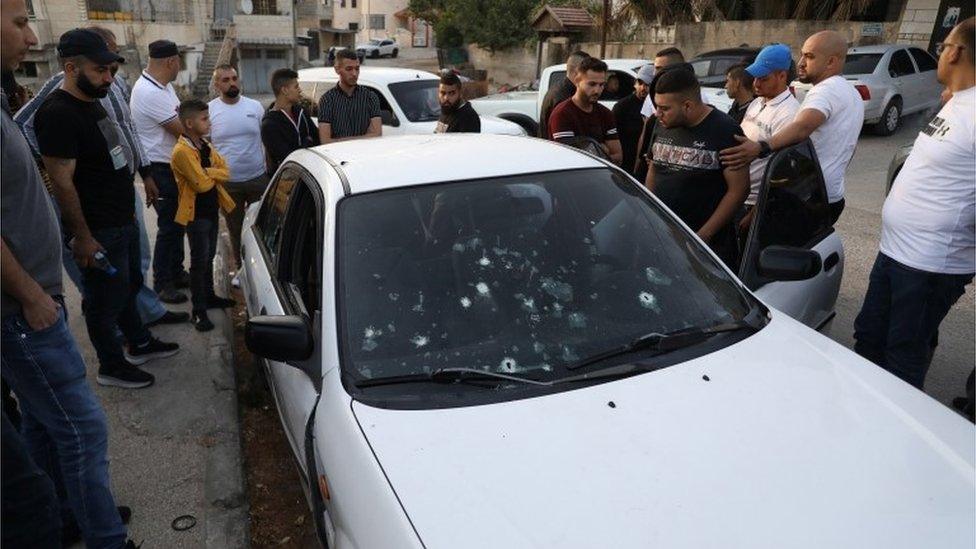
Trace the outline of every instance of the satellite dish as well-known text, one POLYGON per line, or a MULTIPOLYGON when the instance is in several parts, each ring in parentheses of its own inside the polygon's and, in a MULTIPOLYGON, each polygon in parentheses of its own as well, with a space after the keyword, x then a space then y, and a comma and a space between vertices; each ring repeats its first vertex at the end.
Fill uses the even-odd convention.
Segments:
POLYGON ((240 0, 240 8, 243 13, 249 15, 253 13, 253 4, 252 0, 240 0))

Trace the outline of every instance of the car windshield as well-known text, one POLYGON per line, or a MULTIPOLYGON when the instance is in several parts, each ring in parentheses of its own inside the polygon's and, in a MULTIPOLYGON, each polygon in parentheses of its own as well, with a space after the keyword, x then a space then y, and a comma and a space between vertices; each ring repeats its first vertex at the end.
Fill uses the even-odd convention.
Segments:
POLYGON ((551 381, 568 376, 567 366, 655 331, 662 333, 742 321, 757 304, 679 224, 644 194, 634 182, 610 169, 588 169, 442 184, 356 195, 342 200, 338 207, 338 306, 343 372, 353 383, 390 377, 430 374, 444 368, 468 368, 551 381))
POLYGON ((883 54, 849 53, 846 58, 843 71, 844 75, 869 74, 873 73, 883 54))
POLYGON ((442 113, 438 96, 438 88, 439 80, 433 79, 395 83, 390 84, 389 89, 407 118, 412 122, 422 122, 437 121, 442 113))
POLYGON ((382 44, 382 41, 377 39, 373 39, 368 42, 369 45, 375 45, 377 46, 382 44))

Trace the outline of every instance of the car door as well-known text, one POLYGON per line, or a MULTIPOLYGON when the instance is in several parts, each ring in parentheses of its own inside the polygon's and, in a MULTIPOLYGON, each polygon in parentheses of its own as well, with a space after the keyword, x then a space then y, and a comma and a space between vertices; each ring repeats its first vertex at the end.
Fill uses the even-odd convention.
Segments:
POLYGON ((919 89, 920 97, 918 109, 924 110, 940 104, 940 86, 937 80, 937 60, 932 57, 929 53, 919 48, 912 47, 909 51, 915 63, 918 70, 919 89))
POLYGON ((323 227, 322 215, 324 201, 321 189, 313 177, 296 163, 290 161, 280 169, 267 194, 247 242, 246 257, 254 259, 244 261, 248 309, 249 316, 266 315, 296 315, 304 318, 313 336, 314 346, 312 356, 306 361, 282 362, 262 358, 267 375, 288 440, 300 463, 304 465, 304 435, 307 422, 321 388, 321 278, 323 227))
POLYGON ((764 302, 815 329, 820 329, 828 323, 833 316, 842 276, 844 259, 842 242, 830 224, 826 188, 812 143, 808 140, 779 151, 771 157, 765 172, 756 207, 756 213, 745 244, 739 276, 764 302), (764 248, 775 245, 795 247, 814 251, 821 257, 822 269, 812 278, 799 281, 773 281, 762 276, 759 270, 759 256, 764 248))
POLYGON ((376 95, 379 100, 382 123, 382 133, 384 136, 395 135, 402 135, 411 133, 409 128, 410 122, 399 109, 394 108, 391 102, 392 97, 388 97, 377 87, 359 84, 376 95))
POLYGON ((911 112, 916 109, 920 99, 920 84, 918 74, 912 61, 906 49, 898 49, 892 53, 888 66, 888 73, 898 94, 902 96, 903 105, 902 112, 911 112))

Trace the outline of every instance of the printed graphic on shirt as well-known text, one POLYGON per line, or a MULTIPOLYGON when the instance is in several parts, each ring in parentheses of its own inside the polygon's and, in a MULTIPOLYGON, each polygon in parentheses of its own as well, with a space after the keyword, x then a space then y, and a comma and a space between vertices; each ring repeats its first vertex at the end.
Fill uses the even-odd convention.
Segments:
POLYGON ((657 141, 653 144, 652 153, 655 164, 668 164, 670 168, 677 170, 720 170, 721 166, 718 155, 718 151, 700 148, 705 146, 705 142, 694 141, 691 147, 657 141))
POLYGON ((936 115, 929 123, 926 128, 921 131, 931 137, 938 139, 944 137, 951 127, 947 123, 946 125, 944 119, 936 115))

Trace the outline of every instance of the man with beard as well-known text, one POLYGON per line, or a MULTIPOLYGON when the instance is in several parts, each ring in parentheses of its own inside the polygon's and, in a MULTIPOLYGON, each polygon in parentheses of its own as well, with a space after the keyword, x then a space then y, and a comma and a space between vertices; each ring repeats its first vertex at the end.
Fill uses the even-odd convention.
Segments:
POLYGON ((153 337, 139 316, 136 306, 136 297, 142 284, 139 237, 134 218, 133 156, 120 132, 98 100, 107 95, 114 79, 110 65, 124 60, 109 50, 105 40, 89 29, 76 29, 63 34, 57 47, 65 75, 61 88, 52 92, 35 116, 35 128, 40 151, 62 213, 64 227, 72 237, 72 253, 82 273, 83 307, 89 335, 100 363, 97 379, 98 384, 128 388, 143 388, 153 384, 154 377, 136 367, 152 359, 170 356, 179 351, 176 343, 165 343, 153 337), (121 330, 128 345, 124 351, 116 335, 117 328, 121 330))
POLYGON ((576 92, 576 86, 575 82, 578 75, 580 63, 586 58, 591 57, 586 52, 578 50, 571 53, 566 60, 566 76, 558 85, 550 87, 543 100, 540 108, 539 129, 538 138, 549 139, 549 119, 554 108, 559 104, 573 96, 576 92))
POLYGON ((590 138, 598 142, 604 155, 616 164, 622 162, 622 152, 618 133, 612 112, 598 102, 606 84, 608 67, 602 60, 592 57, 587 57, 580 64, 575 84, 576 92, 572 97, 556 106, 549 119, 549 139, 577 146, 581 145, 581 138, 590 138))
MULTIPOLYGON (((250 204, 260 201, 269 181, 264 160, 265 154, 261 139, 261 121, 264 115, 264 109, 258 101, 241 95, 238 73, 233 66, 227 64, 216 67, 214 74, 214 87, 220 95, 208 103, 211 126, 210 141, 230 167, 230 179, 224 187, 235 203, 235 208, 230 212, 224 214, 229 229, 233 253, 238 269, 241 265, 240 252, 240 241, 244 211, 250 204)), ((239 287, 239 279, 235 276, 232 283, 239 287)))
POLYGON ((481 123, 480 118, 469 102, 465 101, 462 95, 462 84, 459 77, 451 71, 441 76, 438 90, 441 113, 434 133, 481 133, 481 123))
POLYGON ((722 151, 721 158, 724 165, 734 168, 747 167, 755 158, 765 158, 775 151, 811 138, 822 169, 827 191, 832 225, 838 219, 844 208, 844 178, 846 169, 853 156, 864 117, 864 102, 855 88, 842 74, 847 51, 847 43, 844 37, 835 31, 821 31, 808 38, 802 47, 800 60, 797 66, 798 77, 801 82, 815 84, 805 97, 793 122, 783 128, 766 141, 754 141, 742 136, 736 137, 740 144, 722 151))
MULTIPOLYGON (((118 73, 119 63, 113 63, 110 68, 115 78, 107 95, 99 100, 108 114, 116 124, 133 156, 133 166, 137 167, 144 184, 146 199, 145 206, 138 195, 134 197, 136 221, 139 230, 142 273, 144 280, 151 262, 150 242, 145 228, 144 215, 145 207, 154 203, 158 195, 150 170, 150 162, 133 123, 128 104, 129 87, 124 78, 118 73)), ((64 79, 64 72, 59 72, 48 80, 28 103, 16 113, 14 119, 21 127, 36 156, 40 157, 34 124, 35 114, 50 94, 61 86, 64 79)), ((145 280, 137 296, 137 306, 141 319, 149 326, 186 322, 189 318, 188 313, 167 311, 155 291, 146 286, 145 280)), ((70 248, 63 249, 66 273, 82 294, 81 272, 72 258, 70 248)), ((102 27, 90 27, 91 30, 103 38, 112 52, 118 53, 119 49, 114 32, 102 27)))
POLYGON ((616 103, 612 110, 617 126, 620 137, 623 159, 621 167, 633 175, 636 173, 637 148, 643 127, 644 119, 640 112, 644 101, 649 93, 649 87, 655 75, 654 65, 648 64, 640 68, 635 79, 634 92, 616 103))
POLYGON ((655 81, 654 90, 657 122, 651 134, 648 160, 651 165, 645 181, 648 188, 701 238, 734 271, 737 266, 737 246, 733 229, 733 215, 741 208, 749 190, 749 174, 747 169, 723 168, 719 160, 719 151, 735 143, 735 137, 743 131, 727 114, 701 102, 700 86, 693 71, 677 68, 664 71, 655 81))

